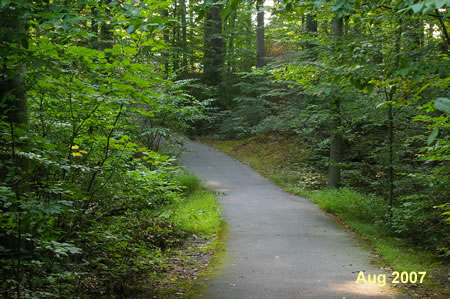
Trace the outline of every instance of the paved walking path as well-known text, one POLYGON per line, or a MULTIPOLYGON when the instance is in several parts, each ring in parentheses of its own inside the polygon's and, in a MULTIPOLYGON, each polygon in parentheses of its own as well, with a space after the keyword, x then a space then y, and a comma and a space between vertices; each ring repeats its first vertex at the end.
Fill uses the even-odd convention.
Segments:
POLYGON ((214 278, 204 281, 207 286, 205 293, 200 297, 217 299, 226 298, 280 298, 393 298, 393 290, 389 286, 381 287, 376 284, 355 284, 359 271, 369 274, 390 274, 381 271, 370 263, 370 254, 359 247, 353 237, 311 202, 303 198, 288 194, 244 164, 211 147, 195 142, 188 141, 185 145, 190 151, 182 155, 181 164, 204 180, 212 189, 225 193, 220 198, 224 217, 230 227, 230 235, 227 244, 228 257, 223 267, 214 278))

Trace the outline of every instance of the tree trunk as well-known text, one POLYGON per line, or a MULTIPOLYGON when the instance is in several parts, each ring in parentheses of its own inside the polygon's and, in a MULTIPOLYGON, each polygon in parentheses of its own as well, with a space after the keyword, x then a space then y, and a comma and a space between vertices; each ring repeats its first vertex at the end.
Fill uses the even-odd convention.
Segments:
POLYGON ((232 74, 234 69, 234 53, 235 55, 234 46, 234 40, 236 23, 237 15, 237 11, 235 11, 232 16, 230 23, 230 31, 228 47, 227 54, 227 72, 228 74, 232 74))
MULTIPOLYGON (((394 202, 394 190, 395 186, 394 167, 394 132, 395 128, 394 126, 393 103, 394 93, 392 89, 387 93, 386 91, 386 99, 388 103, 387 119, 388 123, 388 183, 388 199, 389 211, 392 216, 392 209, 394 202)), ((401 50, 402 37, 403 31, 401 22, 398 27, 397 36, 395 43, 395 50, 394 52, 396 55, 395 61, 393 67, 393 71, 399 67, 400 63, 400 58, 399 54, 401 50)))
MULTIPOLYGON (((388 155, 389 153, 388 162, 388 202, 390 210, 392 209, 394 197, 394 176, 393 157, 394 129, 394 125, 393 108, 391 102, 388 106, 388 139, 389 137, 388 144, 388 155)), ((391 100, 392 102, 392 95, 390 95, 391 100)))
MULTIPOLYGON (((16 58, 11 62, 7 60, 16 55, 24 55, 20 52, 28 47, 28 39, 25 19, 23 13, 20 9, 12 10, 7 9, 0 14, 0 24, 2 32, 0 42, 2 46, 0 58, 3 65, 0 74, 0 119, 9 123, 9 134, 12 140, 10 153, 4 155, 0 155, 0 180, 10 186, 14 190, 16 202, 13 205, 17 211, 21 211, 22 193, 28 190, 28 186, 24 175, 29 168, 29 161, 22 157, 18 157, 16 153, 18 147, 25 151, 28 144, 27 141, 20 141, 20 137, 25 137, 22 135, 16 135, 16 127, 20 127, 27 133, 26 126, 28 122, 28 115, 25 82, 24 80, 26 71, 25 64, 21 62, 14 61, 16 58)), ((16 235, 5 235, 0 230, 1 243, 4 247, 15 251, 14 256, 16 264, 11 272, 11 279, 15 279, 16 283, 15 288, 17 298, 21 298, 22 269, 22 262, 23 248, 27 243, 22 236, 21 213, 17 213, 15 227, 16 235)))
MULTIPOLYGON (((306 19, 306 27, 305 25, 306 31, 307 33, 312 34, 317 33, 318 29, 318 24, 316 19, 316 15, 307 14, 306 19)), ((314 44, 309 41, 305 43, 305 47, 306 49, 310 49, 317 45, 314 44)))
MULTIPOLYGON (((194 25, 195 27, 194 20, 193 21, 194 17, 193 11, 195 10, 191 7, 189 7, 188 12, 189 17, 188 20, 188 38, 190 43, 190 47, 188 48, 190 71, 194 71, 195 64, 194 57, 194 25)), ((189 1, 189 6, 191 6, 191 1, 189 1)))
POLYGON ((186 8, 186 0, 180 0, 180 6, 181 36, 181 44, 182 58, 182 62, 181 64, 183 69, 183 73, 186 72, 188 63, 187 44, 187 29, 186 8))
MULTIPOLYGON (((28 122, 27 103, 24 82, 24 78, 26 70, 24 64, 14 65, 10 65, 8 62, 8 56, 1 57, 3 65, 0 75, 0 99, 3 103, 0 107, 0 116, 6 117, 6 121, 18 125, 25 124, 28 122)), ((20 18, 20 16, 13 16, 13 13, 8 13, 8 15, 0 15, 0 25, 4 31, 9 33, 2 35, 2 40, 0 41, 2 44, 11 43, 15 43, 25 45, 28 43, 26 32, 25 21, 20 18)), ((11 47, 10 51, 14 51, 11 47)))
POLYGON ((333 17, 332 22, 332 32, 333 36, 334 36, 338 38, 343 36, 343 19, 341 18, 333 17))
POLYGON ((264 0, 257 0, 256 4, 257 12, 257 62, 256 64, 257 68, 263 67, 265 64, 265 43, 264 39, 265 35, 264 30, 264 0))
MULTIPOLYGON (((111 25, 106 23, 107 22, 103 22, 101 25, 100 30, 100 39, 99 48, 102 50, 107 49, 112 47, 113 39, 111 29, 111 25)), ((111 0, 102 0, 106 7, 107 7, 111 0)), ((106 15, 109 16, 110 14, 110 9, 106 8, 106 15)))
MULTIPOLYGON (((331 118, 333 127, 333 131, 331 136, 330 151, 329 161, 328 180, 328 188, 335 188, 339 187, 341 178, 341 171, 339 163, 341 162, 342 147, 343 141, 342 133, 340 128, 341 124, 340 113, 340 99, 336 98, 332 99, 331 114, 331 118)), ((339 38, 341 38, 343 34, 343 22, 341 18, 334 17, 332 21, 332 31, 333 35, 336 39, 336 42, 339 43, 339 38)))
POLYGON ((219 86, 222 81, 222 74, 224 67, 224 43, 222 35, 222 20, 221 15, 222 5, 220 0, 213 0, 213 4, 208 4, 209 0, 205 0, 206 8, 205 30, 204 53, 204 65, 203 82, 208 85, 215 86, 219 86))
POLYGON ((330 148, 329 162, 328 177, 328 188, 338 188, 340 184, 341 178, 341 171, 339 163, 341 162, 342 151, 343 139, 342 134, 340 130, 341 122, 339 112, 340 114, 340 99, 336 98, 332 100, 331 116, 332 114, 332 122, 334 129, 331 137, 330 148))
POLYGON ((90 47, 93 49, 98 49, 99 47, 99 27, 97 19, 98 18, 97 9, 96 7, 92 7, 91 9, 91 13, 92 17, 91 24, 90 32, 94 35, 91 39, 90 42, 90 47))
MULTIPOLYGON (((173 70, 176 72, 179 68, 179 53, 180 43, 179 45, 180 40, 180 36, 179 32, 180 30, 180 26, 178 22, 174 27, 173 25, 172 34, 172 44, 173 46, 170 52, 172 52, 172 56, 173 70)), ((174 0, 173 18, 177 18, 179 14, 178 13, 178 1, 174 0)))
MULTIPOLYGON (((170 68, 169 59, 170 59, 168 50, 164 50, 163 54, 164 64, 164 71, 166 78, 169 76, 170 68)), ((170 43, 169 32, 167 28, 165 27, 163 30, 163 38, 166 45, 168 47, 170 43)), ((165 18, 168 18, 169 14, 168 10, 166 9, 165 8, 162 12, 162 16, 165 18)))

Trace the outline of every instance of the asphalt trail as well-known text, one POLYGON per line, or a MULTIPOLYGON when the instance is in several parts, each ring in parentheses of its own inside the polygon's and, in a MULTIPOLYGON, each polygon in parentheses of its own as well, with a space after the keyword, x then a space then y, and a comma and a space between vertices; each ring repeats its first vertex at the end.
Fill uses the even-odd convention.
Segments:
POLYGON ((388 285, 382 287, 377 284, 355 284, 359 271, 364 271, 365 276, 377 274, 389 274, 370 264, 370 254, 359 247, 355 239, 314 204, 306 199, 286 193, 271 182, 265 179, 249 167, 213 148, 200 143, 188 141, 185 145, 189 151, 183 154, 180 160, 182 165, 205 181, 212 189, 225 194, 220 197, 224 217, 230 227, 230 235, 227 244, 227 257, 226 262, 214 278, 203 281, 208 286, 200 298, 281 298, 393 298, 394 290, 388 285))

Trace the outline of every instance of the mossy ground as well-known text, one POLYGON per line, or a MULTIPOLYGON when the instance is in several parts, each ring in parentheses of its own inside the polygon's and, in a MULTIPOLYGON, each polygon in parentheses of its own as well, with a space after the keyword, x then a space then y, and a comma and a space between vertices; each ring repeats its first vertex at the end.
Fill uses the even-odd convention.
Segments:
POLYGON ((395 237, 380 223, 373 223, 374 213, 380 213, 380 209, 384 209, 382 200, 372 197, 368 197, 349 189, 335 190, 329 190, 325 188, 326 179, 324 170, 313 166, 311 162, 312 154, 298 136, 292 135, 264 134, 237 140, 219 140, 208 138, 201 138, 200 140, 214 146, 253 168, 265 177, 271 180, 287 191, 310 199, 316 203, 320 208, 337 216, 341 224, 353 230, 359 235, 364 247, 373 251, 377 259, 373 262, 388 271, 427 272, 427 277, 423 284, 414 284, 404 285, 412 296, 419 298, 450 298, 448 263, 443 262, 441 258, 419 246, 395 237))

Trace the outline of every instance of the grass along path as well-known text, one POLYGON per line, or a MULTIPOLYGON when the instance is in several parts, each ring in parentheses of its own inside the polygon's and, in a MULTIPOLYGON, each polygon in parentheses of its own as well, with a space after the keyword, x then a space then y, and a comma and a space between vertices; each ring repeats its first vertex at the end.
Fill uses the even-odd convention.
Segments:
POLYGON ((365 246, 375 252, 379 259, 375 262, 389 271, 408 272, 427 272, 426 278, 422 284, 404 284, 412 296, 419 298, 450 298, 450 294, 448 264, 443 263, 440 257, 404 240, 394 237, 382 223, 375 222, 376 216, 387 209, 383 199, 368 195, 363 195, 349 189, 330 190, 325 188, 325 178, 324 173, 310 166, 309 160, 311 156, 307 149, 301 144, 301 140, 294 136, 261 135, 237 140, 218 140, 201 137, 201 141, 205 142, 230 155, 253 168, 265 177, 271 180, 288 192, 308 198, 317 204, 322 209, 339 217, 339 221, 345 226, 359 234, 364 241, 365 246))
POLYGON ((212 268, 220 261, 219 255, 215 252, 222 252, 223 241, 222 240, 226 234, 226 224, 222 219, 220 207, 216 195, 204 187, 201 182, 195 175, 188 173, 182 173, 177 178, 179 185, 183 186, 186 195, 182 201, 167 207, 164 213, 166 218, 173 224, 174 230, 184 235, 186 240, 182 246, 171 253, 164 272, 151 282, 156 292, 152 295, 156 298, 191 298, 191 295, 195 293, 197 288, 193 288, 196 284, 198 276, 205 277, 206 273, 210 273, 212 268))

